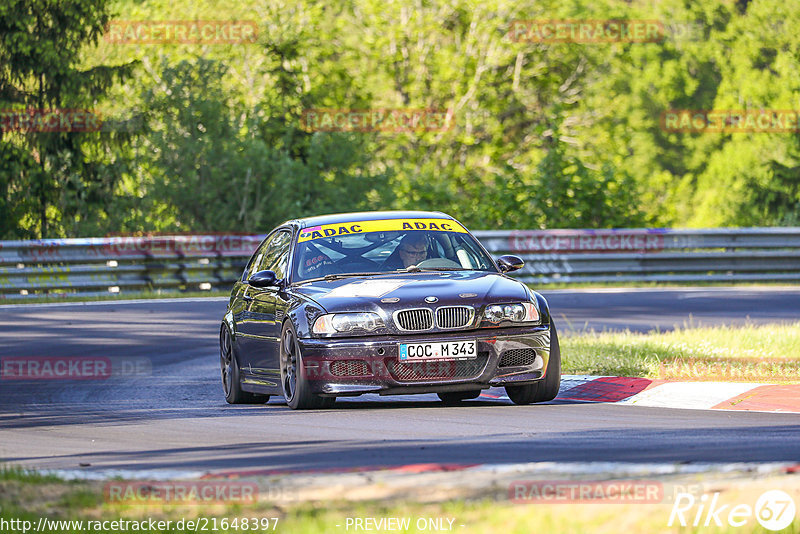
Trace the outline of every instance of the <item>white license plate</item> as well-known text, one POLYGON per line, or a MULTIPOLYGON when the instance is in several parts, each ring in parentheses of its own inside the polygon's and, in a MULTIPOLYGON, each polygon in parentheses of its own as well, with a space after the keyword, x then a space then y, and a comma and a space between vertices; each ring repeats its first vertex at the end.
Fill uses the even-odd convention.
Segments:
POLYGON ((476 341, 460 341, 458 342, 439 342, 415 344, 399 344, 399 361, 417 361, 437 359, 473 359, 477 357, 476 341))

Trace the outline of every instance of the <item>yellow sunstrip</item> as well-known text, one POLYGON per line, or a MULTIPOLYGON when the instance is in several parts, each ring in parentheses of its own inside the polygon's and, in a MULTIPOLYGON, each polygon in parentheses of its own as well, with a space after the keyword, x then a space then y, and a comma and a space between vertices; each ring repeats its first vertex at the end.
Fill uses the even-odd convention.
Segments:
POLYGON ((420 230, 468 233, 466 229, 455 221, 447 219, 387 219, 383 220, 360 221, 325 225, 306 228, 301 231, 298 241, 302 242, 315 239, 371 232, 402 231, 420 230))

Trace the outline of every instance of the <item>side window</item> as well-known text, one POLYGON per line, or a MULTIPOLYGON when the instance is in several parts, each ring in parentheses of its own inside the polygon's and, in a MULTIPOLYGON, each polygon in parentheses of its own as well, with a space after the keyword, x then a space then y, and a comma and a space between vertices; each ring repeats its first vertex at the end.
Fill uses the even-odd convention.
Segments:
POLYGON ((291 233, 287 231, 280 231, 270 243, 269 250, 265 259, 269 256, 270 261, 266 268, 274 271, 278 279, 282 279, 286 277, 290 251, 291 237, 291 233))
POLYGON ((264 270, 272 270, 276 272, 278 279, 284 278, 287 266, 290 248, 291 237, 291 233, 287 231, 279 231, 269 238, 259 249, 249 267, 245 279, 249 278, 256 272, 264 270))
POLYGON ((258 269, 257 267, 261 264, 264 256, 264 251, 266 250, 268 243, 263 243, 256 252, 253 258, 246 268, 245 274, 243 278, 245 280, 249 279, 258 269))

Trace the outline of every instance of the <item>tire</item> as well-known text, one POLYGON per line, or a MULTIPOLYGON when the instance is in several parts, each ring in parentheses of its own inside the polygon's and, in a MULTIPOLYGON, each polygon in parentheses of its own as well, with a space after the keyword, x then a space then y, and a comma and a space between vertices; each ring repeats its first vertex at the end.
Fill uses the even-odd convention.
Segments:
POLYGON ((291 409, 298 410, 309 409, 330 408, 335 404, 336 397, 321 397, 311 392, 306 373, 302 371, 303 367, 302 352, 293 327, 287 321, 282 328, 280 348, 280 367, 282 391, 287 404, 291 409))
POLYGON ((481 390, 475 390, 471 391, 443 392, 437 393, 438 396, 443 403, 447 405, 454 405, 459 403, 464 400, 475 399, 481 394, 481 390))
POLYGON ((256 394, 244 391, 241 387, 241 379, 237 360, 233 352, 232 339, 227 327, 222 325, 220 335, 220 356, 221 374, 223 390, 226 400, 229 404, 261 404, 265 403, 270 399, 269 395, 256 394))
POLYGON ((559 391, 561 378, 561 363, 560 348, 555 325, 551 321, 550 328, 550 355, 544 379, 531 384, 519 386, 506 386, 505 388, 509 397, 515 404, 524 405, 535 403, 544 402, 552 400, 556 397, 559 391))

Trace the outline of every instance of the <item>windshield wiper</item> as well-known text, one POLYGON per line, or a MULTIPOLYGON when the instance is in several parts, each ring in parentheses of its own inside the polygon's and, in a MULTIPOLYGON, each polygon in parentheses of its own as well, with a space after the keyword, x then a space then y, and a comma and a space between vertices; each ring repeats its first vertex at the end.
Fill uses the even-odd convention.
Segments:
POLYGON ((371 276, 376 275, 389 274, 385 271, 381 271, 379 272, 368 272, 346 273, 330 274, 326 275, 322 278, 327 281, 350 277, 363 276, 371 276))
POLYGON ((406 268, 398 269, 393 272, 413 272, 436 271, 457 271, 476 270, 474 269, 457 268, 447 267, 420 267, 413 265, 406 268))

